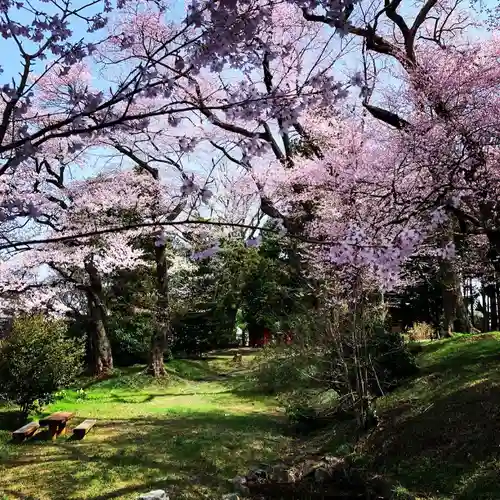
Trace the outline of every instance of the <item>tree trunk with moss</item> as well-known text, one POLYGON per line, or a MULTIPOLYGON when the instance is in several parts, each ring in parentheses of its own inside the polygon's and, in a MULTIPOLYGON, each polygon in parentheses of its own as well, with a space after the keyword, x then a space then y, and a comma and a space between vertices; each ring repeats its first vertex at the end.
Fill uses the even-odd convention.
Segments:
MULTIPOLYGON (((472 322, 465 304, 461 286, 462 284, 460 275, 457 269, 456 259, 452 257, 448 259, 443 259, 439 262, 440 276, 442 281, 443 293, 443 328, 445 336, 450 336, 455 331, 470 333, 472 330, 472 322)), ((460 238, 456 236, 457 224, 457 220, 449 219, 448 227, 444 228, 441 243, 443 247, 453 242, 458 249, 462 243, 460 238)))
POLYGON ((113 359, 111 346, 106 329, 106 311, 102 283, 99 273, 92 260, 85 261, 85 269, 88 274, 90 283, 87 289, 87 296, 90 320, 89 343, 91 351, 91 364, 93 373, 98 376, 104 376, 110 373, 113 369, 113 359))
POLYGON ((164 363, 164 353, 171 347, 172 339, 172 328, 169 307, 168 284, 168 264, 165 245, 157 245, 155 249, 156 275, 157 283, 157 299, 155 315, 155 330, 152 337, 148 369, 148 373, 156 377, 160 377, 166 375, 164 363))

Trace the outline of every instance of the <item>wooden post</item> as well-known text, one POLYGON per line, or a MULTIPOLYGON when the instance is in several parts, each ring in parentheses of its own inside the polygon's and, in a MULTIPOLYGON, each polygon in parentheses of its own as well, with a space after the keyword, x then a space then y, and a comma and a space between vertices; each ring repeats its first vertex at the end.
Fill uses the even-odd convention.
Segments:
POLYGON ((50 423, 48 427, 49 437, 51 441, 55 441, 57 437, 58 432, 58 428, 59 426, 57 422, 53 422, 55 423, 50 423))

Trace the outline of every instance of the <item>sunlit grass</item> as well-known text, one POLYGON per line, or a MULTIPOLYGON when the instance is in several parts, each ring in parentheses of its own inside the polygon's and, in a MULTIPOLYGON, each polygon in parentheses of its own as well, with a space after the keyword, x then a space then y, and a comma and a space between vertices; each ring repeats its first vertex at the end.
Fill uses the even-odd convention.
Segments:
POLYGON ((378 411, 381 418, 381 426, 364 441, 357 451, 365 465, 378 472, 390 477, 419 498, 437 500, 491 500, 500 498, 500 436, 498 432, 500 417, 500 333, 484 335, 456 335, 452 338, 426 343, 418 361, 421 368, 420 376, 378 401, 378 411))
MULTIPOLYGON (((75 424, 86 418, 98 418, 98 426, 81 442, 60 438, 54 443, 35 439, 22 445, 9 444, 13 412, 5 409, 0 422, 0 492, 10 499, 131 499, 150 489, 167 489, 174 500, 217 499, 230 490, 229 479, 252 465, 269 462, 288 456, 292 449, 287 423, 278 409, 277 399, 245 390, 244 375, 249 367, 248 360, 241 366, 233 364, 231 353, 206 360, 176 360, 168 365, 169 376, 165 381, 155 382, 143 374, 144 367, 134 367, 116 372, 114 377, 98 382, 83 379, 75 389, 65 391, 47 411, 63 410, 76 412, 75 424)), ((350 456, 365 470, 383 475, 395 484, 394 498, 414 498, 430 500, 491 500, 500 498, 500 434, 497 429, 500 418, 500 333, 484 336, 458 335, 450 339, 425 343, 419 356, 420 374, 377 402, 380 426, 357 442, 352 421, 341 422, 301 443, 308 449, 350 456)))
POLYGON ((176 361, 169 365, 170 378, 162 383, 153 382, 142 373, 142 366, 117 372, 113 378, 95 383, 83 380, 80 386, 62 393, 59 400, 46 409, 47 413, 60 410, 76 412, 73 426, 85 418, 98 418, 98 424, 82 442, 61 437, 54 443, 35 438, 21 445, 10 444, 10 433, 13 429, 12 411, 4 410, 0 434, 0 490, 7 498, 60 499, 80 499, 137 498, 138 494, 152 489, 165 488, 177 499, 215 498, 230 490, 228 479, 252 465, 273 460, 288 451, 289 439, 283 435, 284 423, 282 416, 276 411, 276 400, 237 392, 236 385, 219 376, 235 368, 229 355, 210 361, 176 361))

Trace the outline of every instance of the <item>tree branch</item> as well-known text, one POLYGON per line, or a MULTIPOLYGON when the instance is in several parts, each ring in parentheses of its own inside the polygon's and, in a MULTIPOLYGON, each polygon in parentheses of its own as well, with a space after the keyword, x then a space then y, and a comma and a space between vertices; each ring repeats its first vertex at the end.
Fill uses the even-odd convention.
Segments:
POLYGON ((411 124, 396 114, 389 111, 369 104, 364 101, 363 106, 373 117, 390 125, 400 130, 405 129, 411 124))

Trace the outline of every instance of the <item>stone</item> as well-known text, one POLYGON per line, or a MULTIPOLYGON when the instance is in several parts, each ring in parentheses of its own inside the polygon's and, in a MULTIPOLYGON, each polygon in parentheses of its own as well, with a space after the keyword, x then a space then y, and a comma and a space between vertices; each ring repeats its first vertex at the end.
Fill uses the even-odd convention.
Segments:
POLYGON ((246 477, 242 476, 236 476, 236 477, 232 479, 233 486, 237 493, 246 496, 250 494, 250 491, 247 485, 247 481, 246 477))
POLYGON ((322 483, 326 481, 331 478, 331 474, 330 471, 322 467, 319 467, 315 469, 314 474, 314 480, 319 483, 322 483))
POLYGON ((290 483, 295 482, 295 475, 293 471, 289 467, 284 464, 277 464, 272 467, 270 471, 269 478, 272 481, 282 483, 290 483))
POLYGON ((268 476, 268 474, 267 470, 262 467, 255 467, 250 469, 247 475, 248 480, 252 481, 253 482, 260 482, 266 480, 268 476))
POLYGON ((138 500, 169 500, 169 496, 168 496, 166 491, 162 490, 155 490, 142 495, 138 497, 138 500))

